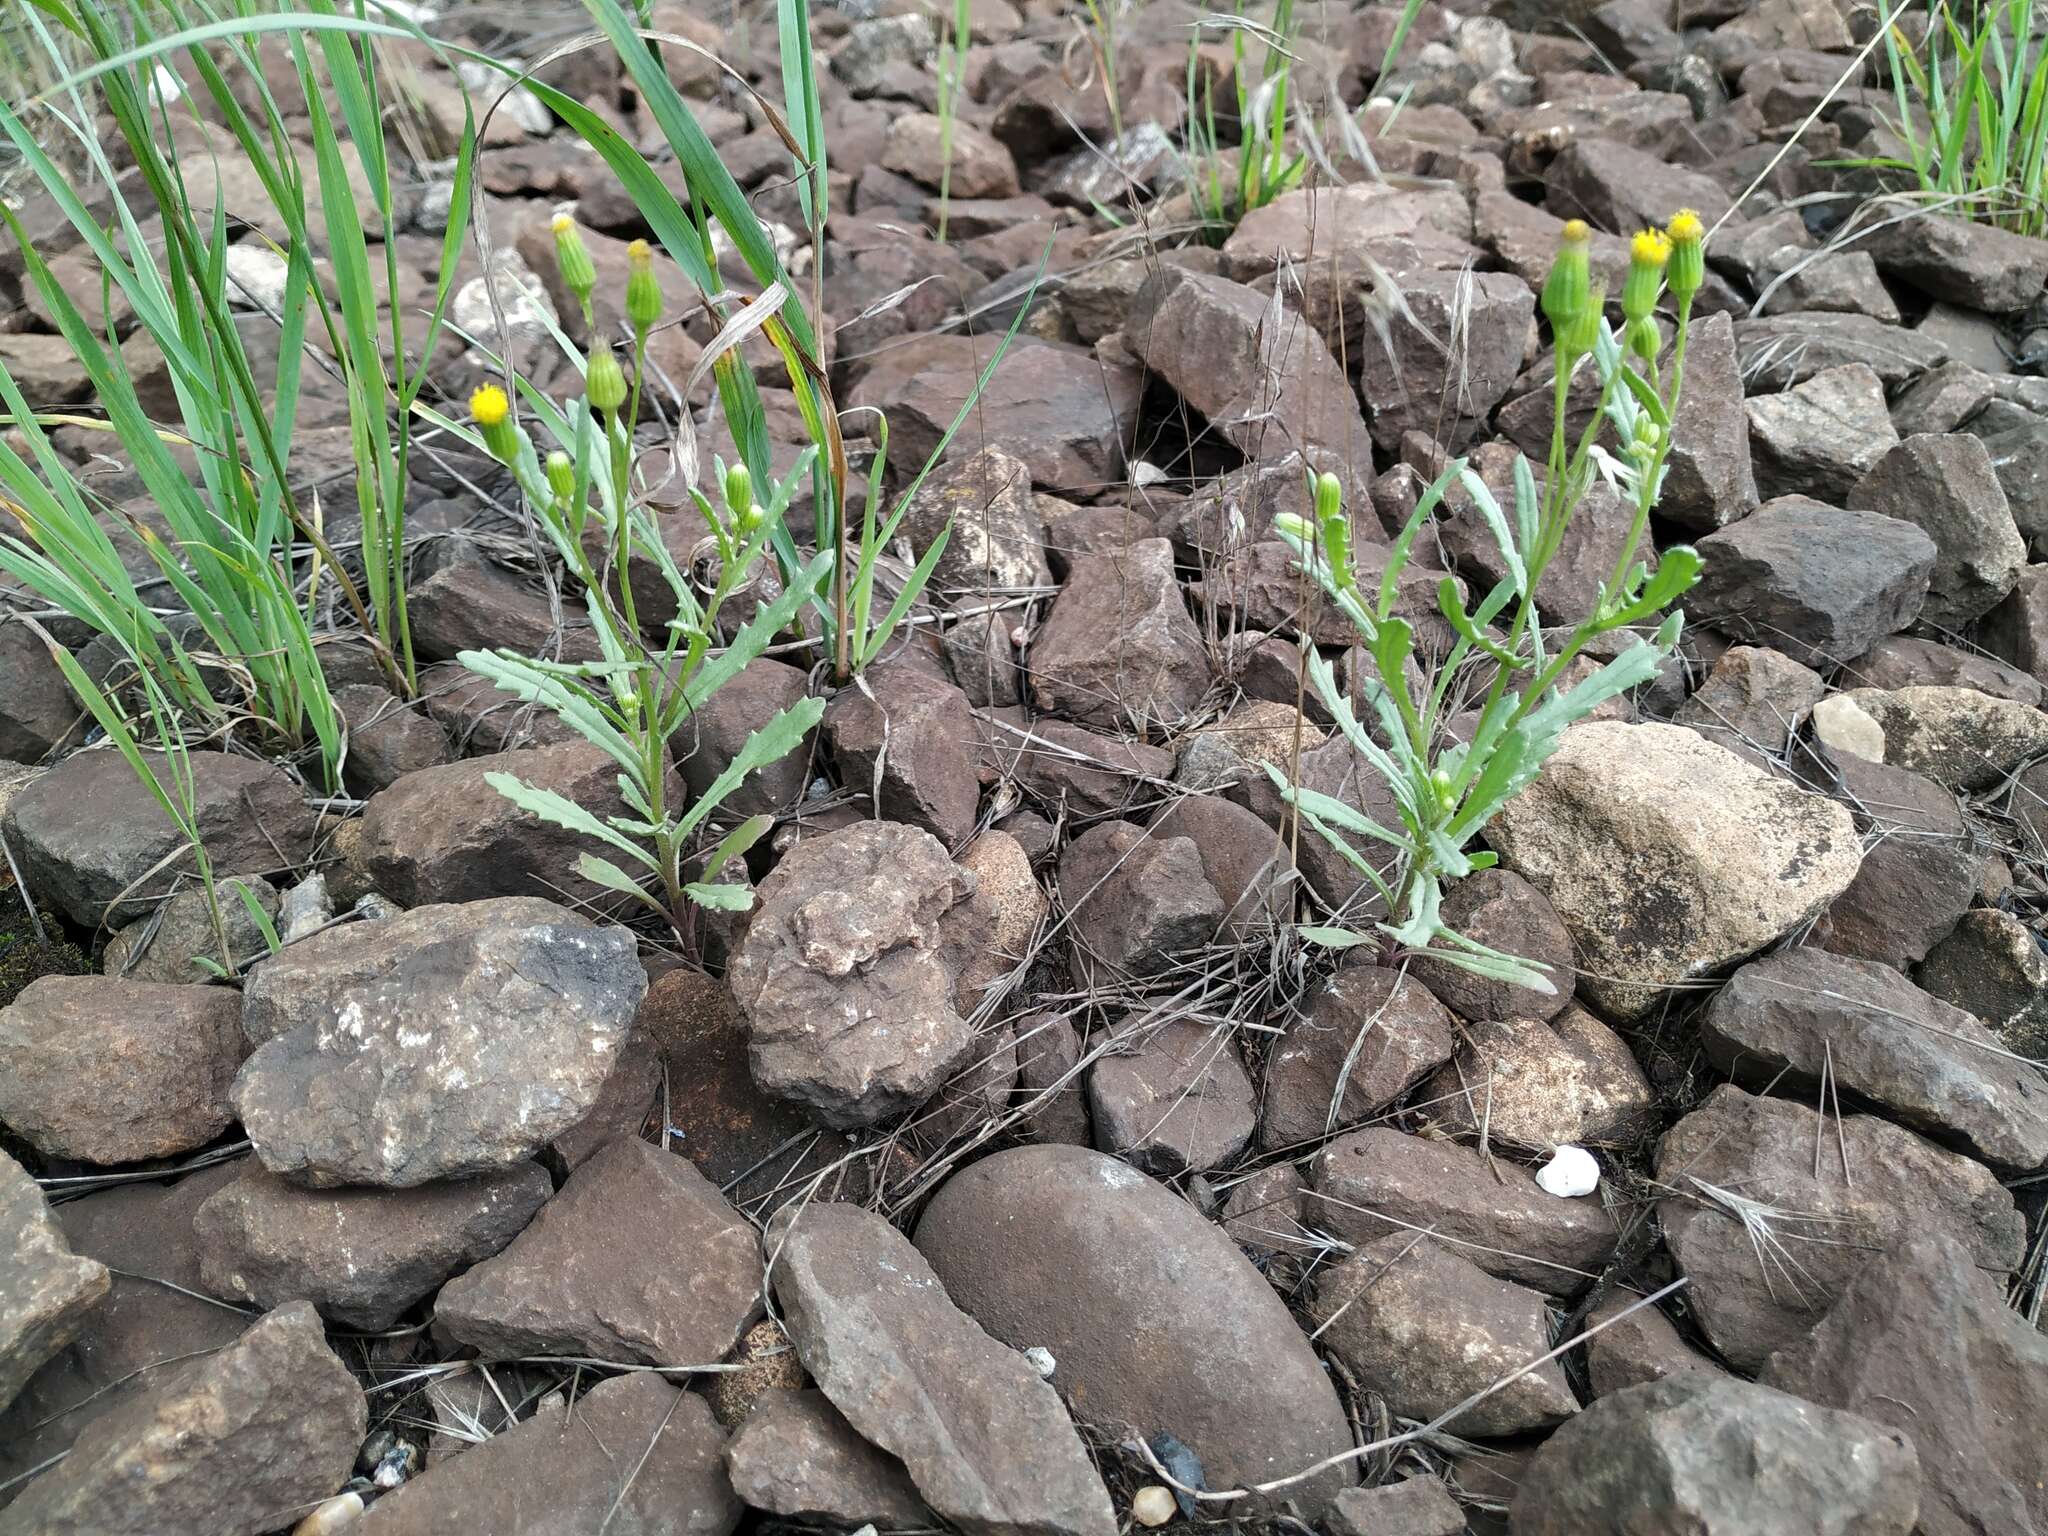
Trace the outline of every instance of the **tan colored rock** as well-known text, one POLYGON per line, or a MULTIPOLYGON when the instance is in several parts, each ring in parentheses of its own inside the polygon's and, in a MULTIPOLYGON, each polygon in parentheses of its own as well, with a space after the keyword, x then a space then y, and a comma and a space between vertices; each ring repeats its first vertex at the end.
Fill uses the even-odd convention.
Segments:
POLYGON ((1050 903, 1021 844, 1007 832, 991 829, 976 837, 956 862, 972 877, 973 888, 968 898, 949 910, 940 924, 949 962, 957 962, 954 998, 962 1016, 971 1015, 989 988, 1008 975, 1027 957, 1050 903))
MULTIPOLYGON (((1992 787, 2026 761, 2048 751, 2048 714, 2029 704, 1964 687, 1928 685, 1889 690, 1858 688, 1840 696, 1875 722, 1883 754, 1874 758, 1927 775, 1953 790, 1978 791, 1992 787)), ((1838 741, 1824 736, 1829 746, 1871 759, 1870 734, 1858 725, 1855 734, 1838 741)))
POLYGON ((1592 721, 1570 729, 1540 777, 1502 810, 1489 832, 1505 863, 1544 891, 1565 921, 1581 956, 1580 996, 1613 1020, 1640 1018, 1674 987, 1753 954, 1818 914, 1851 883, 1862 861, 1861 842, 1848 809, 1777 778, 1683 726, 1592 721))
POLYGON ((1544 1150, 1566 1143, 1622 1142, 1650 1127, 1653 1091, 1623 1039, 1582 1009, 1570 1006, 1549 1022, 1521 1019, 1473 1024, 1457 1057, 1434 1075, 1420 1096, 1431 1114, 1453 1132, 1477 1135, 1483 1122, 1489 1138, 1510 1145, 1544 1150))

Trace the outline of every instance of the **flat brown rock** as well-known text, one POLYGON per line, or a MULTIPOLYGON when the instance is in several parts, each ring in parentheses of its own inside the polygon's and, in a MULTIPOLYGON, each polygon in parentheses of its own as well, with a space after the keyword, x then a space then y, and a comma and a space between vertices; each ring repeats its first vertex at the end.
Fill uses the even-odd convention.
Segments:
POLYGON ((635 1138, 614 1141, 584 1163, 511 1246, 444 1286, 436 1305, 436 1322, 452 1336, 492 1356, 567 1354, 673 1366, 719 1361, 733 1346, 760 1311, 760 1269, 755 1231, 732 1210, 692 1163, 635 1138))
POLYGON ((2011 1196, 1985 1167, 1872 1115, 1846 1114, 1824 1126, 1813 1108, 1789 1100, 1755 1097, 1726 1084, 1666 1134, 1654 1169, 1660 1186, 1675 1193, 1659 1202, 1659 1219, 1672 1256, 1689 1280, 1688 1301, 1708 1341, 1738 1370, 1754 1370, 1773 1350, 1796 1341, 1820 1318, 1848 1282, 1891 1243, 1916 1232, 1949 1234, 1963 1243, 1980 1267, 2001 1279, 2021 1261, 2026 1225, 2011 1196), (1764 1222, 1763 1235, 1755 1235, 1726 1197, 1733 1195, 1764 1222))
POLYGON ((1434 1240, 1495 1275, 1557 1295, 1570 1295, 1591 1281, 1612 1254, 1620 1234, 1613 1218, 1595 1199, 1562 1199, 1543 1192, 1529 1173, 1497 1157, 1491 1164, 1470 1148, 1384 1128, 1366 1128, 1338 1138, 1316 1156, 1304 1208, 1307 1220, 1357 1244, 1371 1243, 1396 1231, 1427 1231, 1434 1240))
POLYGON ((586 1392, 567 1410, 544 1411, 448 1460, 376 1501, 356 1530, 363 1536, 438 1536, 458 1530, 501 1536, 554 1536, 603 1531, 606 1536, 728 1536, 744 1513, 724 1471, 725 1438, 703 1399, 644 1371, 606 1380, 586 1392))
POLYGON ((853 1528, 871 1524, 886 1530, 929 1526, 936 1521, 901 1463, 862 1439, 822 1392, 771 1390, 762 1396, 727 1448, 726 1464, 737 1494, 751 1507, 788 1519, 853 1528))
POLYGON ((945 1521, 975 1536, 1113 1536, 1117 1526, 1108 1497, 1057 1394, 1017 1352, 997 1342, 952 1303, 923 1255, 880 1217, 850 1206, 810 1206, 770 1239, 775 1293, 804 1366, 862 1437, 903 1461, 923 1498, 945 1521))

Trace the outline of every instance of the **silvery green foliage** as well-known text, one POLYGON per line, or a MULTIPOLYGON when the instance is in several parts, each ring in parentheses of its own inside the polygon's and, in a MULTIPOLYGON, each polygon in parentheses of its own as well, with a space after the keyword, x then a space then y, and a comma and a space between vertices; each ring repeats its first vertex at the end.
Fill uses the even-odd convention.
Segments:
MULTIPOLYGON (((1267 770, 1288 802, 1374 888, 1390 918, 1376 929, 1395 944, 1486 976, 1549 992, 1556 990, 1534 965, 1449 930, 1440 916, 1445 885, 1495 862, 1492 854, 1469 847, 1503 806, 1536 779, 1569 727, 1611 699, 1652 680, 1677 643, 1683 617, 1663 612, 1698 578, 1699 558, 1690 548, 1673 548, 1653 567, 1638 563, 1616 573, 1591 615, 1549 650, 1531 597, 1560 535, 1590 480, 1590 435, 1575 456, 1553 455, 1568 477, 1548 507, 1525 457, 1515 462, 1513 506, 1506 510, 1462 458, 1430 485, 1394 543, 1376 589, 1361 588, 1353 572, 1339 482, 1327 475, 1316 484, 1316 524, 1289 515, 1276 520, 1276 531, 1356 630, 1372 665, 1359 690, 1364 722, 1326 660, 1304 641, 1307 676, 1348 744, 1391 789, 1401 824, 1384 827, 1336 798, 1293 784, 1274 766, 1267 770), (1394 612, 1398 583, 1421 529, 1453 487, 1459 488, 1487 526, 1507 574, 1473 608, 1448 574, 1437 586, 1437 607, 1457 638, 1430 680, 1414 666, 1414 627, 1394 612), (1652 623, 1657 627, 1576 685, 1563 686, 1565 669, 1596 637, 1652 623), (1485 698, 1469 743, 1450 739, 1445 723, 1477 692, 1485 698), (1369 860, 1359 839, 1390 849, 1392 859, 1369 860)), ((1631 367, 1604 323, 1592 358, 1603 379, 1603 410, 1625 447, 1621 457, 1602 455, 1601 472, 1636 506, 1639 537, 1664 475, 1671 410, 1652 382, 1631 367)), ((1304 935, 1326 945, 1364 942, 1363 934, 1318 926, 1304 935)))
POLYGON ((739 822, 708 853, 691 860, 695 840, 747 776, 792 752, 822 716, 823 700, 806 697, 760 725, 706 791, 682 810, 671 801, 667 743, 714 693, 771 644, 814 599, 832 566, 832 551, 816 554, 717 649, 720 605, 750 591, 795 487, 808 475, 814 454, 808 449, 762 505, 754 500, 750 477, 719 462, 716 477, 728 503, 721 512, 701 490, 690 488, 705 527, 702 549, 715 569, 705 590, 676 562, 647 505, 620 494, 617 460, 593 449, 609 430, 579 399, 561 407, 523 388, 530 411, 575 463, 575 483, 563 494, 549 485, 531 442, 522 436, 513 469, 542 532, 584 589, 601 656, 596 662, 561 663, 504 651, 463 651, 459 662, 520 700, 541 705, 617 763, 625 815, 599 816, 564 796, 499 772, 486 782, 523 810, 607 846, 619 861, 585 852, 576 866, 584 879, 649 907, 682 929, 687 905, 744 911, 752 899, 745 885, 720 882, 720 874, 770 829, 772 818, 757 815, 739 822), (676 609, 659 644, 649 643, 634 621, 627 566, 644 561, 658 573, 676 609), (592 561, 585 534, 612 554, 607 569, 592 561))

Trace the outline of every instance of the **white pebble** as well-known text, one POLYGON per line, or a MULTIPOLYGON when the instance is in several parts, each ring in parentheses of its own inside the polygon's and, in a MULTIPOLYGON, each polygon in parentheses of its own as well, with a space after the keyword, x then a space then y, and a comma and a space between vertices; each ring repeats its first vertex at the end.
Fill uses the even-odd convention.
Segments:
POLYGON ((1141 1526, 1156 1527, 1166 1524, 1175 1514, 1177 1506, 1173 1493, 1163 1485, 1153 1484, 1140 1488, 1132 1500, 1132 1518, 1141 1526))
POLYGON ((1596 1159, 1585 1148, 1571 1144, 1565 1144, 1557 1147, 1550 1161, 1535 1175, 1539 1186, 1552 1195, 1565 1198, 1581 1197, 1591 1193, 1599 1186, 1600 1170, 1596 1159))
POLYGON ((1026 1349, 1022 1352, 1027 1363, 1043 1378, 1050 1379, 1057 1367, 1056 1359, 1049 1350, 1041 1346, 1026 1349))

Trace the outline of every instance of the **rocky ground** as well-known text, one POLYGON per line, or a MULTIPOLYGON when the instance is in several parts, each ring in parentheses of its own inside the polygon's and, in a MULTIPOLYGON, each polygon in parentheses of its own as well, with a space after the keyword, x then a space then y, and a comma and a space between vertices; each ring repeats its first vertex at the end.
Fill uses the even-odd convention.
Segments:
MULTIPOLYGON (((2041 1171, 2047 1166, 2048 388, 2048 243, 1867 200, 1892 95, 1848 71, 1870 17, 1834 0, 1639 0, 1458 18, 1428 4, 1385 80, 1395 6, 1299 6, 1299 95, 1357 107, 1377 179, 1333 138, 1307 185, 1204 240, 1184 185, 1190 7, 1164 0, 1118 12, 1113 118, 1088 30, 1052 0, 975 0, 942 245, 933 22, 912 3, 818 11, 835 208, 821 254, 838 394, 858 462, 885 407, 896 478, 934 446, 1020 303, 1021 335, 904 523, 913 552, 956 521, 917 624, 740 808, 774 813, 750 917, 710 924, 694 956, 627 929, 573 867, 581 845, 485 786, 502 769, 598 808, 616 799, 607 760, 453 663, 472 645, 588 656, 589 638, 488 463, 431 443, 414 464, 412 634, 430 668, 417 704, 392 698, 357 649, 330 648, 352 741, 347 802, 230 743, 191 754, 200 831, 288 941, 234 987, 207 982, 205 919, 170 826, 115 752, 93 749, 54 663, 23 624, 0 624, 1 833, 17 876, 0 1069, 0 1533, 643 1532, 813 1525, 1073 1536, 1179 1521, 1366 1536, 2048 1532, 2038 1438, 2048 1407, 2041 1171), (1369 945, 1338 954, 1301 943, 1297 922, 1366 914, 1361 876, 1286 813, 1266 764, 1374 815, 1386 796, 1299 688, 1298 635, 1355 668, 1342 617, 1308 601, 1270 519, 1303 508, 1305 465, 1341 476, 1367 561, 1450 452, 1505 489, 1517 447, 1542 456, 1552 408, 1533 302, 1565 218, 1587 219, 1610 271, 1629 232, 1684 205, 1716 224, 1658 535, 1705 555, 1682 655, 1656 683, 1573 730, 1549 770, 1487 833, 1501 863, 1453 888, 1453 926, 1562 975, 1550 998, 1369 945), (1561 1146, 1595 1154, 1598 1188, 1564 1196, 1546 1169, 1561 1146)), ((494 266, 469 251, 457 317, 582 320, 555 275, 548 220, 570 204, 605 275, 644 227, 601 162, 516 95, 491 116, 480 170, 494 266)), ((782 141, 702 56, 671 49, 670 68, 764 217, 801 227, 782 141)), ((797 658, 753 662, 674 744, 682 780, 703 790, 756 723, 824 682, 797 658)), ((90 387, 4 250, 0 357, 39 405, 88 405, 90 387)), ((1401 600, 1426 640, 1439 576, 1498 577, 1477 508, 1453 502, 1401 600)), ((309 369, 297 488, 352 507, 345 398, 309 369)), ((1570 620, 1612 565, 1627 515, 1594 496, 1550 578, 1546 611, 1570 620)), ((666 5, 657 18, 775 90, 773 18, 666 5)), ((546 74, 652 146, 614 58, 586 49, 546 74)), ((404 279, 431 293, 448 193, 427 174, 394 245, 404 279)), ((493 9, 439 23, 447 36, 534 60, 565 33, 493 9)), ((111 505, 150 518, 131 468, 69 427, 56 433, 111 505)), ((455 81, 422 53, 414 126, 431 150, 460 120, 455 81)), ((21 212, 82 296, 100 288, 50 206, 21 212)), ((680 382, 710 336, 675 327, 655 361, 680 382)), ((756 366, 792 456, 802 429, 765 353, 756 366)), ((460 400, 480 366, 451 340, 435 383, 460 400)), ((230 211, 259 205, 223 154, 230 211)))

